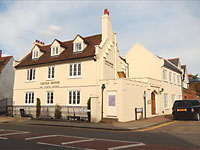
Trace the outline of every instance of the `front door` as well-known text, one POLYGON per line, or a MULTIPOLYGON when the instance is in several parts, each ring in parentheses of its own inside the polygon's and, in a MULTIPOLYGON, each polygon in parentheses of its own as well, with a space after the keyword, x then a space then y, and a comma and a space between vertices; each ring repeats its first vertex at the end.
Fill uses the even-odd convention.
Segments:
POLYGON ((151 105, 152 115, 156 114, 156 105, 155 94, 153 93, 151 93, 151 105))
POLYGON ((108 94, 108 99, 107 114, 108 118, 109 116, 112 117, 116 117, 117 116, 116 101, 116 92, 110 92, 106 93, 108 94))

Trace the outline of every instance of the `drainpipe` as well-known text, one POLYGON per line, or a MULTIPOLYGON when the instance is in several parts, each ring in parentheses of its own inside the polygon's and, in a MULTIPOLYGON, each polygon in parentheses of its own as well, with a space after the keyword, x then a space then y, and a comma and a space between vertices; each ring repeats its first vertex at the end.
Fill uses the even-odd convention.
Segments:
POLYGON ((103 118, 103 93, 105 88, 106 88, 105 84, 102 84, 101 88, 102 90, 102 120, 103 118))
POLYGON ((146 91, 144 91, 144 117, 146 120, 146 91))

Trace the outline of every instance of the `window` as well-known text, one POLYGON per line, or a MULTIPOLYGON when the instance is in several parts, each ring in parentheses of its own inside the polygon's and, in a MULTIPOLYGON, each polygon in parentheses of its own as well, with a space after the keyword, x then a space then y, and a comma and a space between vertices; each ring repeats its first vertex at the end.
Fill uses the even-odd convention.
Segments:
POLYGON ((175 94, 172 94, 172 106, 174 104, 175 98, 175 94))
POLYGON ((51 92, 47 92, 47 104, 53 104, 53 101, 54 95, 52 91, 51 92))
POLYGON ((75 64, 70 64, 69 67, 69 76, 72 77, 80 77, 81 75, 81 63, 73 63, 75 64))
POLYGON ((164 69, 163 72, 163 80, 166 81, 167 81, 167 70, 164 69))
POLYGON ((34 102, 34 92, 26 92, 25 97, 25 104, 33 104, 34 102))
POLYGON ((37 51, 33 51, 32 56, 33 54, 32 58, 34 59, 37 59, 39 56, 39 52, 37 51))
POLYGON ((164 108, 167 109, 169 108, 168 101, 168 94, 164 93, 164 108))
POLYGON ((51 50, 51 56, 54 56, 59 55, 59 47, 52 47, 51 50))
POLYGON ((80 103, 80 98, 81 94, 80 96, 80 91, 69 91, 69 104, 72 105, 79 105, 80 103))
POLYGON ((172 81, 171 76, 171 72, 169 72, 169 78, 170 84, 172 81))
POLYGON ((173 81, 174 85, 176 82, 175 77, 175 73, 173 73, 173 81))
POLYGON ((180 77, 181 76, 177 75, 177 84, 180 85, 180 77))
POLYGON ((54 79, 55 75, 55 66, 50 66, 52 67, 48 67, 48 79, 54 79))
POLYGON ((78 43, 74 43, 74 52, 82 51, 82 43, 80 42, 78 43))
POLYGON ((35 69, 28 69, 27 72, 27 81, 34 81, 35 79, 35 69))

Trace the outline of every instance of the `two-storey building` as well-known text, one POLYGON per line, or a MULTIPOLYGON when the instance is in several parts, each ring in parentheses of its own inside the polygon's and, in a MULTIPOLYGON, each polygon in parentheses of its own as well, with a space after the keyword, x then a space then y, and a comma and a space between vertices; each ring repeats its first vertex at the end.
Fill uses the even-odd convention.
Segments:
MULTIPOLYGON (((139 110, 147 117, 171 113, 171 98, 174 93, 175 97, 182 96, 180 82, 181 71, 167 60, 156 56, 138 44, 134 48, 129 51, 125 57, 120 57, 117 45, 116 34, 112 28, 109 12, 105 9, 102 18, 102 34, 85 37, 78 35, 72 40, 63 42, 56 39, 50 44, 46 45, 42 42, 38 41, 35 42, 31 51, 23 58, 19 62, 15 67, 16 71, 14 89, 14 114, 19 116, 19 109, 24 109, 29 113, 35 114, 36 99, 39 98, 41 102, 42 108, 41 116, 54 117, 55 106, 60 104, 63 118, 67 118, 75 112, 79 117, 86 112, 88 100, 91 102, 91 122, 98 122, 104 118, 111 118, 122 122, 135 120, 136 115, 135 108, 143 108, 139 110), (164 78, 165 72, 171 72, 172 81, 164 78), (175 76, 175 81, 173 81, 173 73, 175 76), (136 54, 133 49, 137 50, 136 54)), ((137 117, 142 117, 140 113, 137 117)))

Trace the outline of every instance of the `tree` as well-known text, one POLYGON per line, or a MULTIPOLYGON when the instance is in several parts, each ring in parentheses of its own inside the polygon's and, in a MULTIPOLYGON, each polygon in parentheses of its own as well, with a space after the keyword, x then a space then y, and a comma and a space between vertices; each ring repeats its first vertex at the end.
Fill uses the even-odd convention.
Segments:
POLYGON ((192 79, 199 79, 198 74, 194 75, 192 75, 192 79))

